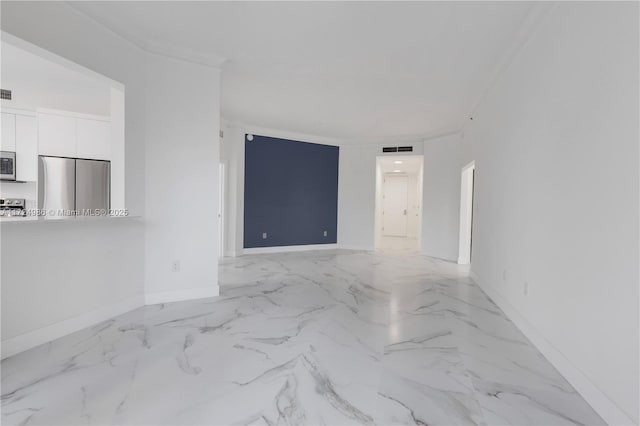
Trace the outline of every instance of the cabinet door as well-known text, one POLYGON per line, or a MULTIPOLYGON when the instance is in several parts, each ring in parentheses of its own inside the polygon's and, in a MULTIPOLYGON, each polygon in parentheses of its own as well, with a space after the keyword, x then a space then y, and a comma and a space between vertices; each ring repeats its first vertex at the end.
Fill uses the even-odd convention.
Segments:
POLYGON ((76 118, 41 113, 38 117, 38 151, 39 155, 57 156, 64 157, 76 157, 76 118))
POLYGON ((15 138, 16 137, 15 130, 15 115, 8 113, 1 113, 1 127, 2 125, 0 145, 2 151, 16 151, 15 138))
POLYGON ((37 162, 38 152, 38 135, 37 118, 29 116, 16 115, 16 166, 17 180, 30 181, 37 181, 38 166, 37 162))
POLYGON ((77 119, 77 156, 81 158, 101 160, 110 160, 110 122, 87 119, 77 119))

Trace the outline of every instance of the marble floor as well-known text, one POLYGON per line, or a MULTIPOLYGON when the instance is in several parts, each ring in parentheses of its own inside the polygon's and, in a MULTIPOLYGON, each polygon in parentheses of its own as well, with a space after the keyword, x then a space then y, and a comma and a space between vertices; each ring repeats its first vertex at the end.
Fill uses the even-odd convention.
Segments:
POLYGON ((250 256, 224 260, 221 265, 222 297, 144 307, 2 361, 2 425, 73 424, 275 425, 280 424, 328 425, 367 424, 389 425, 404 424, 431 425, 481 424, 492 425, 527 425, 604 424, 600 418, 457 265, 416 255, 329 250, 314 252, 250 256))
POLYGON ((378 243, 377 250, 383 252, 387 252, 391 251, 396 252, 415 253, 419 252, 419 243, 417 238, 407 237, 381 236, 378 243))

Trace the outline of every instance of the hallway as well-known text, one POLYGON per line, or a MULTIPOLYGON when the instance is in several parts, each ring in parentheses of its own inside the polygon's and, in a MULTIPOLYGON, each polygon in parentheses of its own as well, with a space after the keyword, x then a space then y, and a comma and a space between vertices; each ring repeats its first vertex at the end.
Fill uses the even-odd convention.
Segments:
POLYGON ((600 418, 469 278, 462 267, 418 255, 399 256, 350 251, 330 250, 315 252, 246 256, 221 262, 222 297, 145 307, 2 361, 2 424, 111 424, 116 423, 139 424, 418 424, 423 425, 496 424, 603 424, 600 418))

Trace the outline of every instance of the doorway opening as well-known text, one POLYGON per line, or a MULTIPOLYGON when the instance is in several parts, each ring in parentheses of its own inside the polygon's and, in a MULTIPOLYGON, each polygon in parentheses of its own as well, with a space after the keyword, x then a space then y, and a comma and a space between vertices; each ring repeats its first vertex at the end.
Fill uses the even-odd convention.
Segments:
POLYGON ((414 252, 419 252, 421 245, 423 174, 423 155, 403 155, 401 156, 383 156, 377 157, 376 172, 375 242, 376 250, 414 252))
POLYGON ((460 214, 459 249, 458 264, 470 264, 472 256, 473 230, 473 212, 474 190, 475 162, 473 161, 462 168, 461 177, 461 191, 460 214))

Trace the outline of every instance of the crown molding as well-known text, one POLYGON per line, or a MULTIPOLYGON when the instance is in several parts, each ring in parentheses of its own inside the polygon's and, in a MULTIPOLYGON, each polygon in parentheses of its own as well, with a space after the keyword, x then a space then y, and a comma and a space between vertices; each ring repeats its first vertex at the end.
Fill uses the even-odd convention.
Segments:
POLYGON ((148 37, 138 30, 129 28, 124 28, 120 25, 114 25, 103 20, 88 12, 83 8, 78 5, 78 2, 66 2, 66 5, 78 13, 146 53, 153 54, 205 66, 219 70, 221 70, 223 64, 227 61, 226 57, 210 52, 203 52, 198 50, 163 41, 156 38, 148 37))
POLYGON ((272 128, 274 127, 253 125, 239 120, 229 119, 223 116, 221 118, 221 125, 227 128, 236 129, 240 130, 246 133, 251 133, 265 136, 285 138, 300 140, 312 140, 318 143, 340 146, 351 147, 381 146, 386 145, 407 145, 420 144, 438 138, 460 134, 463 128, 450 128, 421 134, 398 136, 392 136, 381 138, 369 138, 365 137, 351 138, 332 137, 323 135, 272 128))
POLYGON ((245 133, 277 138, 288 139, 327 145, 340 146, 344 142, 340 139, 321 135, 302 132, 285 130, 268 127, 249 124, 245 122, 238 121, 226 122, 229 127, 238 129, 245 133))
POLYGON ((477 100, 472 106, 468 114, 462 118, 458 131, 463 131, 469 123, 469 118, 473 116, 489 94, 523 49, 535 33, 544 19, 556 5, 549 2, 535 2, 530 8, 513 38, 512 42, 496 65, 486 86, 477 100))
POLYGON ((171 58, 206 66, 220 70, 222 66, 226 61, 225 57, 212 53, 207 53, 169 43, 154 39, 150 39, 145 43, 143 48, 146 52, 171 58))

